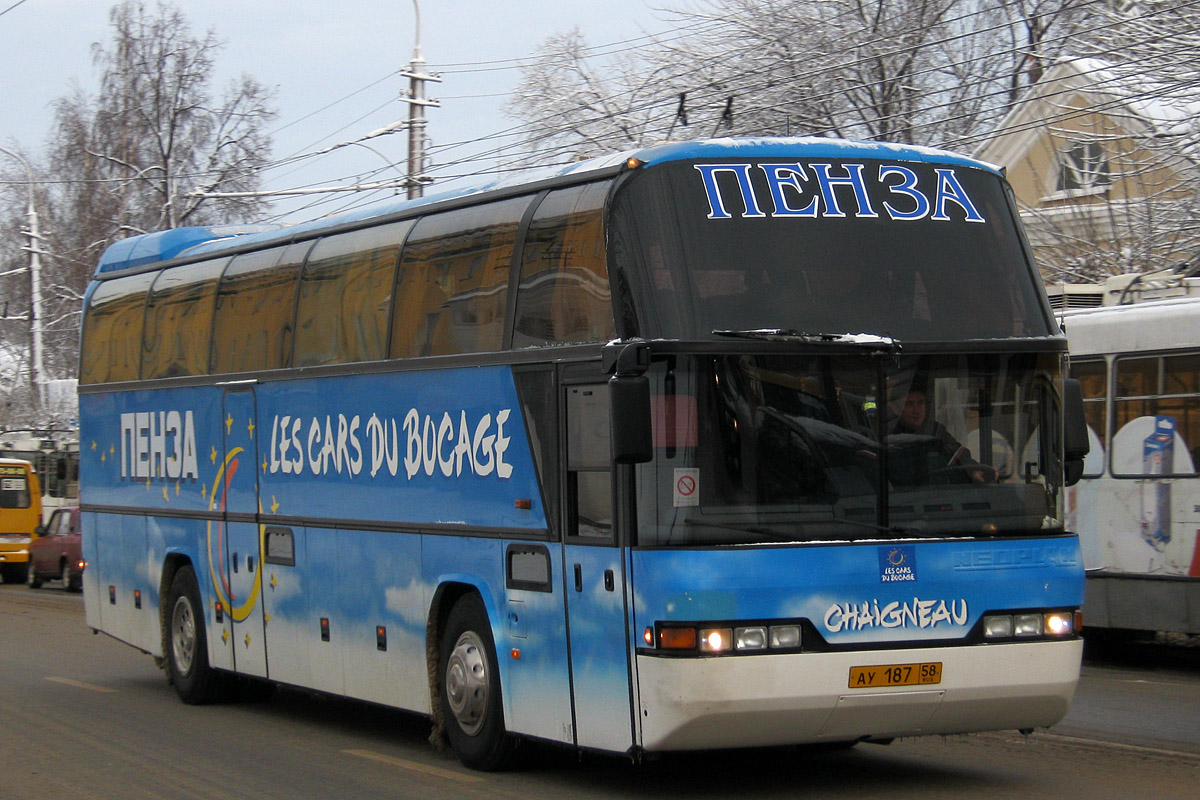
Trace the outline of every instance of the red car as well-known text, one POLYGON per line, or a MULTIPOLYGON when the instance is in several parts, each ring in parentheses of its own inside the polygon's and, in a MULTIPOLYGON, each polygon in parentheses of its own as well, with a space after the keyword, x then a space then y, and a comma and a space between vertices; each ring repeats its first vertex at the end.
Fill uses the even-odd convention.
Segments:
POLYGON ((45 580, 62 580, 64 590, 74 592, 82 588, 83 561, 81 553, 80 514, 78 507, 63 507, 54 511, 47 524, 37 528, 38 537, 30 544, 30 563, 28 581, 30 588, 39 588, 45 580))

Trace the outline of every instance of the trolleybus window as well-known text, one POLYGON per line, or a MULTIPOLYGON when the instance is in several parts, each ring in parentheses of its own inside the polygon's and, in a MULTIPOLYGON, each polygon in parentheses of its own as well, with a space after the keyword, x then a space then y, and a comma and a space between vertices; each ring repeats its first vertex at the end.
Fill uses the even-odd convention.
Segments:
MULTIPOLYGON (((1142 417, 1169 419, 1171 430, 1187 451, 1189 464, 1175 456, 1168 465, 1153 464, 1143 457, 1131 470, 1132 462, 1113 466, 1113 473, 1137 476, 1150 473, 1187 475, 1195 474, 1195 464, 1200 462, 1200 356, 1189 354, 1177 355, 1119 358, 1114 361, 1116 376, 1116 395, 1114 399, 1114 426, 1119 431, 1133 420, 1142 417)), ((1171 452, 1180 444, 1172 443, 1171 452)))
MULTIPOLYGON (((1103 449, 1107 448, 1108 437, 1107 420, 1107 399, 1108 393, 1107 374, 1107 363, 1103 360, 1092 360, 1076 361, 1072 360, 1070 368, 1071 377, 1080 381, 1084 399, 1085 420, 1088 426, 1098 439, 1103 449)), ((1103 459, 1091 459, 1085 466, 1085 477, 1093 477, 1103 472, 1103 459)))

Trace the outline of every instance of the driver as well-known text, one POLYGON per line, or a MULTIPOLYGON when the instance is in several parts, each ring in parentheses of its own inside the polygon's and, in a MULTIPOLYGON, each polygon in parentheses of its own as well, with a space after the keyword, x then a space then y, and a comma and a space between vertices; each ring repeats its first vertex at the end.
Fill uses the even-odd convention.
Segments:
POLYGON ((929 406, 925 389, 919 385, 915 384, 909 388, 897 410, 897 417, 892 432, 898 434, 910 434, 934 438, 940 443, 947 456, 946 466, 961 466, 974 482, 985 482, 988 478, 983 465, 971 458, 969 450, 955 439, 945 426, 935 420, 929 412, 929 406))

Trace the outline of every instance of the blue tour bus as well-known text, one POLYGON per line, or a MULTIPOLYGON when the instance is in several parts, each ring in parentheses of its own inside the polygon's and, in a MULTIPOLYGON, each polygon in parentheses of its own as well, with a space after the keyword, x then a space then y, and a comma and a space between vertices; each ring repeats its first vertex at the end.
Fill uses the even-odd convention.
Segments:
POLYGON ((215 702, 248 685, 296 685, 427 714, 466 765, 488 769, 504 765, 521 737, 616 753, 890 739, 899 736, 1050 726, 1064 715, 1078 679, 1083 570, 1076 536, 1063 527, 1063 490, 1080 466, 1078 391, 1063 379, 1066 342, 1054 323, 1001 173, 986 164, 935 149, 821 139, 731 139, 659 145, 468 191, 386 205, 270 232, 185 228, 121 240, 104 254, 85 298, 80 390, 87 624, 160 659, 185 703, 215 702))

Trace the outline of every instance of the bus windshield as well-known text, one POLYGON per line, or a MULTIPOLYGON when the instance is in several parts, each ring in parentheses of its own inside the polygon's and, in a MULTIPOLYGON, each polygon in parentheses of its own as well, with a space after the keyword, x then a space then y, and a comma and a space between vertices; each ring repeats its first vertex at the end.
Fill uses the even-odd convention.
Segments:
POLYGON ((637 312, 621 315, 644 338, 710 339, 722 331, 789 330, 811 334, 870 334, 908 341, 953 341, 1051 336, 1056 334, 1000 177, 973 167, 828 159, 782 163, 748 159, 737 161, 671 163, 635 174, 616 191, 610 212, 610 247, 618 269, 628 269, 637 312))
POLYGON ((655 453, 652 461, 638 466, 639 545, 655 546, 849 540, 907 537, 1002 536, 1061 529, 1061 444, 1056 418, 1060 364, 1057 356, 1035 354, 905 357, 746 354, 710 356, 667 356, 650 368, 655 453))

